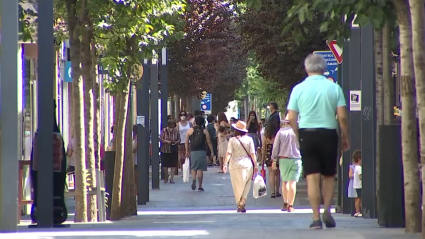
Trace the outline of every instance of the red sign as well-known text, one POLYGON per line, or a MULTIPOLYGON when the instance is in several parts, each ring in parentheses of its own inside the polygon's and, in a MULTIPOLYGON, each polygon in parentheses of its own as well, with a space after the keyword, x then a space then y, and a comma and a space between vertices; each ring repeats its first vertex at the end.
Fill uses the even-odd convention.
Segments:
POLYGON ((336 40, 331 40, 333 41, 327 41, 327 44, 329 48, 335 57, 337 61, 338 64, 341 64, 343 59, 342 57, 343 51, 338 45, 336 40))

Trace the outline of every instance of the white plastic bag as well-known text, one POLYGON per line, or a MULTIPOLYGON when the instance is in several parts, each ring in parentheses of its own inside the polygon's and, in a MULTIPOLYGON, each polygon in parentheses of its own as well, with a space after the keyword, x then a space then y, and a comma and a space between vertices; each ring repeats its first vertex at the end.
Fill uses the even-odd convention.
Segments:
POLYGON ((256 174, 255 179, 254 177, 253 190, 253 197, 256 198, 262 197, 267 195, 267 188, 265 182, 263 178, 260 174, 256 174))
POLYGON ((189 158, 186 158, 185 163, 183 165, 183 182, 189 182, 190 168, 190 163, 189 158))

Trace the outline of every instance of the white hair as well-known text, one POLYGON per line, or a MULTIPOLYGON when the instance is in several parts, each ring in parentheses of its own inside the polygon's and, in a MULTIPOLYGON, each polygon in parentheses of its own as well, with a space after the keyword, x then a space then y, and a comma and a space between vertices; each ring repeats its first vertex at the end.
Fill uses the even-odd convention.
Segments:
POLYGON ((304 63, 305 69, 308 73, 317 73, 322 74, 326 71, 327 67, 327 65, 326 61, 321 55, 315 54, 311 54, 305 59, 304 63))

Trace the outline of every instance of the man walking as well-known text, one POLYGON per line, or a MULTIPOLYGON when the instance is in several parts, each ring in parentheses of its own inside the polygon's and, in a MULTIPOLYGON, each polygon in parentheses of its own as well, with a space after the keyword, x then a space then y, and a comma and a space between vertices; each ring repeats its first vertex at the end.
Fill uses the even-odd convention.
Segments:
POLYGON ((279 126, 281 122, 280 123, 280 118, 278 110, 279 110, 278 105, 276 102, 272 102, 269 104, 269 108, 271 112, 271 114, 269 118, 267 123, 273 122, 277 125, 279 126))
POLYGON ((290 124, 296 135, 298 136, 304 172, 307 177, 309 201, 313 210, 313 221, 309 227, 313 229, 322 229, 322 219, 327 228, 334 228, 336 224, 330 212, 331 203, 334 196, 334 178, 336 174, 336 170, 338 157, 338 139, 337 128, 339 123, 341 130, 341 150, 348 150, 350 145, 348 131, 348 123, 345 98, 341 88, 338 84, 328 80, 322 74, 326 71, 327 65, 325 59, 319 55, 311 54, 305 60, 304 64, 308 77, 302 82, 293 88, 288 105, 288 116, 290 124), (324 200, 324 211, 321 221, 320 217, 320 207, 321 195, 320 188, 321 174, 323 177, 323 184, 322 188, 324 200), (299 117, 299 125, 297 122, 299 117))

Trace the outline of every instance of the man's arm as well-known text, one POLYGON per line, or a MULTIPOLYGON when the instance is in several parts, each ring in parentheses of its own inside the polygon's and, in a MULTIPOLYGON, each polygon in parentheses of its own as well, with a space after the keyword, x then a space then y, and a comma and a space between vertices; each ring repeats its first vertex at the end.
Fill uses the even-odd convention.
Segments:
POLYGON ((297 119, 298 121, 298 112, 294 110, 288 110, 288 115, 289 123, 292 129, 296 135, 299 140, 299 129, 297 119))
POLYGON ((346 104, 343 92, 340 86, 338 84, 338 91, 337 112, 337 119, 339 123, 341 131, 341 137, 343 144, 347 144, 345 145, 341 145, 342 147, 342 151, 348 150, 349 146, 349 140, 350 136, 349 135, 348 116, 346 106, 346 104))
POLYGON ((278 132, 276 136, 275 140, 273 144, 272 154, 271 158, 274 162, 274 160, 279 158, 280 144, 281 141, 280 136, 281 134, 278 132))

